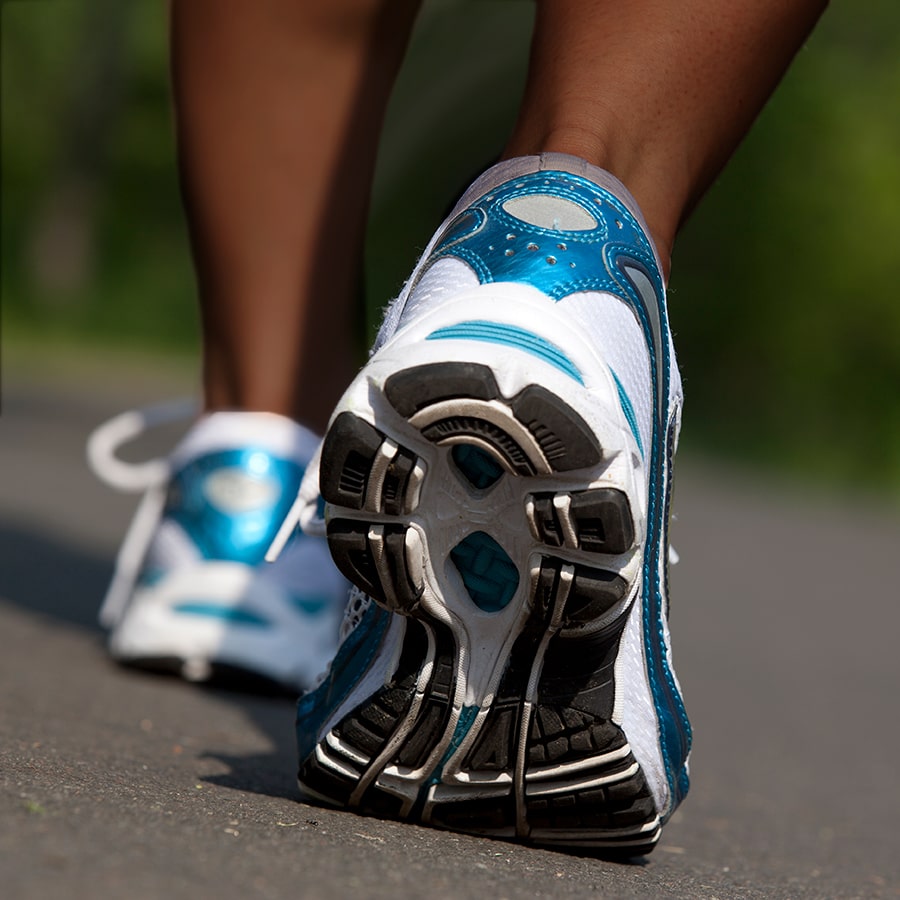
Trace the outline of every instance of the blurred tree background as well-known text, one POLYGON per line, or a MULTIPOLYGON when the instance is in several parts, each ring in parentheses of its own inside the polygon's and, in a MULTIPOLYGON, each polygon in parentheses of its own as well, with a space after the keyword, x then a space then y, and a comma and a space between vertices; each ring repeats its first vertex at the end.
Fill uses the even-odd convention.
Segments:
MULTIPOLYGON (((900 9, 894 0, 871 0, 863 5, 834 4, 745 143, 686 228, 676 248, 670 302, 689 408, 684 442, 700 450, 779 468, 806 479, 857 486, 900 500, 900 9)), ((107 346, 152 350, 161 357, 197 352, 193 280, 175 173, 167 72, 165 5, 159 0, 8 0, 2 4, 2 265, 3 343, 8 347, 74 347, 87 354, 107 346)), ((367 329, 372 329, 454 196, 501 148, 522 89, 533 6, 524 0, 427 0, 389 112, 372 203, 366 270, 367 329)))

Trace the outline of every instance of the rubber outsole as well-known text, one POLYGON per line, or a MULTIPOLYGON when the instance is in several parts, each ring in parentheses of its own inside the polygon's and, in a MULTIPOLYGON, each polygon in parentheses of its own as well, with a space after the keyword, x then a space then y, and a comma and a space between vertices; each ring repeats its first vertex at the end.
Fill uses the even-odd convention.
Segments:
POLYGON ((614 663, 635 592, 621 562, 640 550, 627 490, 592 484, 606 452, 582 416, 544 386, 530 383, 512 397, 503 397, 490 366, 467 362, 443 362, 407 367, 375 386, 399 418, 382 416, 376 425, 351 410, 338 414, 324 440, 319 486, 331 509, 326 533, 339 569, 382 607, 404 616, 397 662, 379 689, 344 702, 300 764, 300 788, 312 799, 370 814, 538 844, 593 848, 606 855, 636 856, 650 852, 659 837, 660 821, 647 781, 613 715, 615 696, 614 663), (452 478, 460 482, 474 502, 485 502, 511 478, 521 507, 517 522, 476 522, 440 560, 429 540, 441 525, 420 500, 431 479, 452 478), (492 636, 497 651, 487 675, 476 669, 471 653, 487 653, 473 634, 492 636), (564 475, 565 488, 548 491, 557 475, 564 475), (525 533, 514 541, 505 537, 510 526, 525 533), (582 468, 585 484, 573 489, 582 468))

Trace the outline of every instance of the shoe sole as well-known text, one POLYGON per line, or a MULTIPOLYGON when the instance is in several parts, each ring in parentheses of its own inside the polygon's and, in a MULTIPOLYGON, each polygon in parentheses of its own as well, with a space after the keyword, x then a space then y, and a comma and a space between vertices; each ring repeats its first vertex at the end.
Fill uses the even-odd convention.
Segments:
MULTIPOLYGON (((317 669, 327 666, 329 649, 335 647, 339 613, 337 607, 305 615, 293 607, 289 594, 270 585, 248 565, 225 561, 207 561, 178 569, 151 586, 137 588, 110 635, 108 647, 111 657, 122 665, 177 675, 187 681, 231 688, 246 686, 247 691, 297 696, 315 681, 317 669)), ((328 562, 324 555, 318 555, 323 565, 328 562)))
POLYGON ((598 848, 605 854, 632 857, 651 851, 662 827, 647 781, 614 717, 614 669, 620 638, 638 592, 642 549, 632 510, 633 480, 609 478, 625 453, 605 445, 583 416, 540 378, 505 396, 491 364, 457 360, 411 365, 381 377, 367 369, 354 384, 363 402, 346 402, 325 436, 320 473, 320 491, 329 505, 328 540, 335 561, 343 573, 385 609, 403 616, 392 620, 397 648, 382 687, 364 698, 351 694, 325 726, 314 751, 300 762, 299 783, 308 798, 364 813, 537 844, 598 848))

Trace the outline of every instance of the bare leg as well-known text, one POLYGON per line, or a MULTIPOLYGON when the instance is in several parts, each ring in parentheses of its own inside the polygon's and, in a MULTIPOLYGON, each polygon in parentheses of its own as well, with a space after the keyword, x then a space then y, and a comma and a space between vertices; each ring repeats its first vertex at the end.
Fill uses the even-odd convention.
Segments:
POLYGON ((204 352, 204 380, 207 409, 243 408, 279 412, 321 431, 339 395, 356 370, 353 320, 365 217, 383 111, 415 17, 419 0, 343 0, 318 4, 290 0, 172 0, 172 58, 179 156, 201 300, 204 352))
MULTIPOLYGON (((382 114, 409 35, 419 0, 344 0, 340 3, 310 4, 287 0, 173 0, 173 64, 180 161, 198 276, 203 322, 206 401, 209 409, 237 408, 279 411, 321 430, 337 397, 354 372, 353 311, 367 202, 382 114)), ((540 0, 526 97, 506 157, 556 150, 574 154, 611 171, 627 184, 641 205, 666 266, 678 226, 739 142, 826 4, 824 0, 757 0, 734 7, 703 0, 674 4, 667 0, 638 0, 625 6, 604 0, 540 0)))
POLYGON ((709 0, 637 0, 625 4, 598 0, 539 0, 527 89, 519 120, 504 155, 511 157, 546 151, 570 152, 612 172, 629 187, 641 207, 667 268, 678 226, 730 157, 825 7, 828 0, 756 0, 733 4, 709 0))

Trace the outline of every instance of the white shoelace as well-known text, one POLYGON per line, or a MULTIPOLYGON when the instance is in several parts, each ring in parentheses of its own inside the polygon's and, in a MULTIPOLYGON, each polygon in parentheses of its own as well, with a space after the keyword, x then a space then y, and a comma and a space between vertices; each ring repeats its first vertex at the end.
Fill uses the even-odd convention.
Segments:
POLYGON ((128 603, 148 547, 162 514, 170 471, 169 459, 159 457, 140 463, 126 463, 116 455, 120 447, 136 438, 149 429, 194 417, 200 408, 196 399, 183 398, 121 413, 96 428, 88 438, 86 453, 89 466, 96 476, 105 483, 123 492, 145 492, 118 553, 114 574, 99 614, 99 621, 104 627, 111 628, 118 622, 128 603))
POLYGON ((88 463, 96 476, 107 484, 123 492, 141 492, 166 481, 169 476, 169 464, 167 458, 157 458, 141 463, 129 463, 118 458, 116 454, 120 447, 138 437, 146 431, 159 426, 188 419, 196 415, 199 409, 199 403, 193 398, 181 398, 118 414, 96 428, 89 436, 86 449, 88 463))

